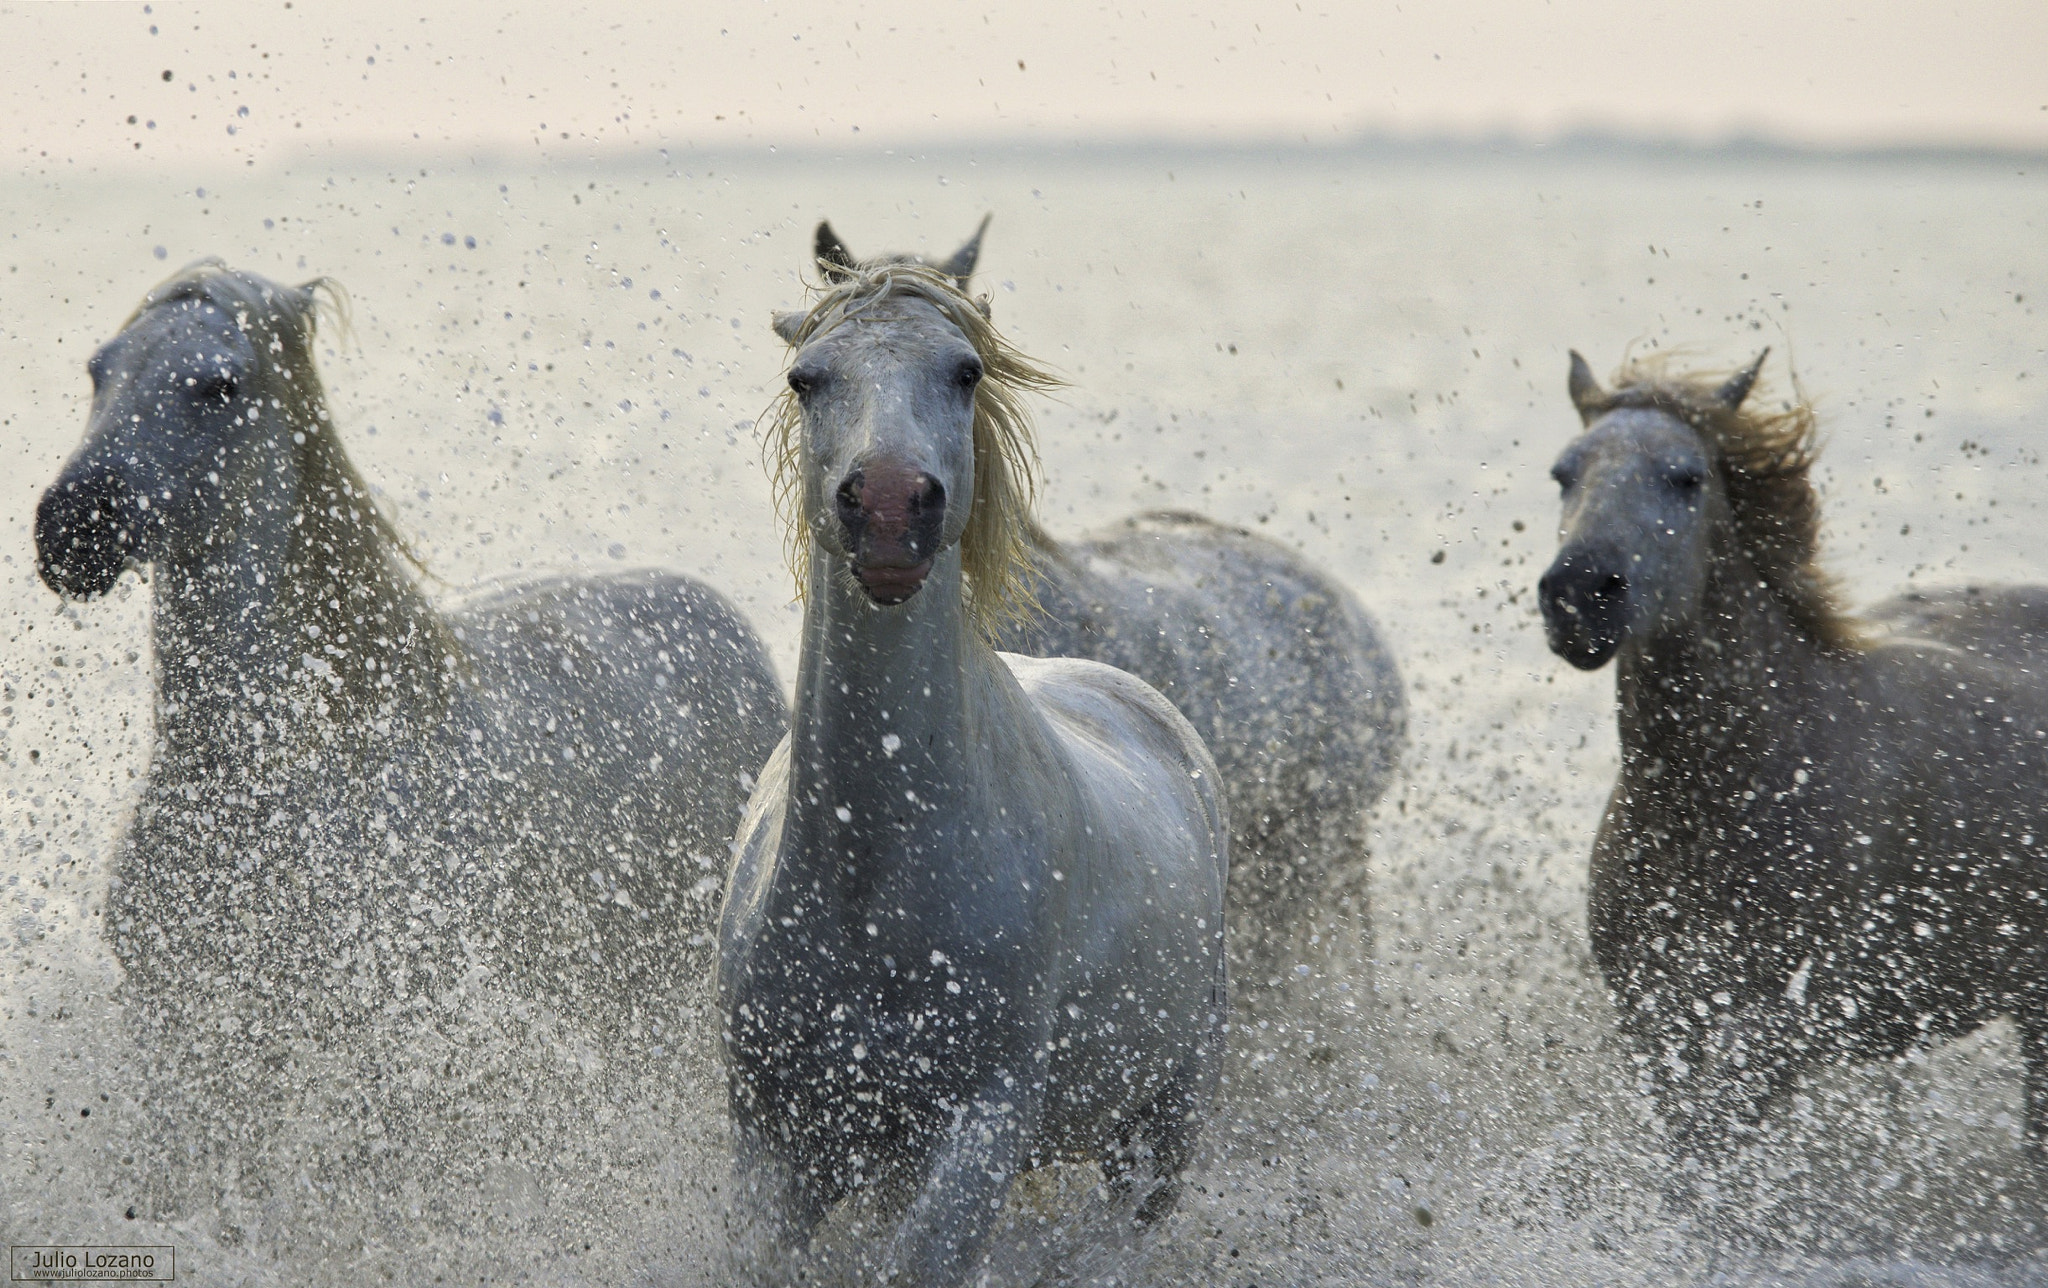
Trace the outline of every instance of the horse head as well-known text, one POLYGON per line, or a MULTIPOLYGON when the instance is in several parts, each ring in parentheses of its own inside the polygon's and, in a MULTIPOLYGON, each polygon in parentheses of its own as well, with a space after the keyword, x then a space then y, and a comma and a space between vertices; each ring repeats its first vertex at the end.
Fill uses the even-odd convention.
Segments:
POLYGON ((980 612, 991 612, 1007 601, 1018 576, 1034 455, 1019 393, 1057 383, 1000 339, 988 321, 985 303, 969 300, 946 271, 916 263, 854 268, 807 313, 778 315, 776 328, 795 350, 787 374, 788 389, 769 436, 780 492, 795 521, 791 553, 801 570, 816 556, 839 562, 877 607, 894 607, 918 594, 938 558, 957 545, 980 612))
POLYGON ((87 364, 94 391, 86 436, 38 504, 35 526, 39 574, 60 595, 87 599, 107 592, 128 565, 197 558, 204 549, 220 546, 249 514, 259 485, 285 465, 294 446, 322 429, 308 409, 318 404, 308 351, 320 281, 292 288, 228 270, 216 261, 201 261, 152 291, 119 333, 96 351, 87 364))
POLYGON ((1727 530, 1732 517, 1727 455, 1709 423, 1737 415, 1769 350, 1712 390, 1662 383, 1627 384, 1611 393, 1602 389, 1579 353, 1572 352, 1569 390, 1585 429, 1561 454, 1550 472, 1562 491, 1561 549, 1537 585, 1549 648, 1576 667, 1589 671, 1604 665, 1626 641, 1687 630, 1695 620, 1711 572, 1714 533, 1727 530))

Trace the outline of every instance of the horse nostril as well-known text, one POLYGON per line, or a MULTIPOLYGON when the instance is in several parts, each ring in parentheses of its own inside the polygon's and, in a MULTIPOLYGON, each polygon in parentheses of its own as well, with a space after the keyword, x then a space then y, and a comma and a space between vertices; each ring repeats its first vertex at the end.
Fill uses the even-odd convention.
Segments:
POLYGON ((842 483, 835 493, 835 505, 839 519, 847 525, 857 524, 863 517, 861 512, 864 477, 861 471, 853 471, 842 483))
POLYGON ((835 491, 834 504, 842 541, 849 552, 871 563, 884 564, 907 557, 912 563, 936 553, 946 508, 945 489, 934 476, 885 457, 850 472, 835 491))
POLYGON ((1630 584, 1625 574, 1587 566, 1573 558, 1556 563, 1539 579, 1537 588, 1540 602, 1570 616, 1579 616, 1582 610, 1606 613, 1614 611, 1626 602, 1630 584))
POLYGON ((66 597, 93 598, 111 588, 140 544, 129 498, 114 477, 89 476, 81 479, 69 479, 47 490, 37 507, 34 530, 38 573, 46 584, 66 597))

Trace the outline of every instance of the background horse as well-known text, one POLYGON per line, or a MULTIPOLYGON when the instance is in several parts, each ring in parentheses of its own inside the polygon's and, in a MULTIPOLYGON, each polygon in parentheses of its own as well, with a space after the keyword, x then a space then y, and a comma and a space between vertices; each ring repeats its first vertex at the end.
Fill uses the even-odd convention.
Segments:
POLYGON ((1806 407, 1743 410, 1763 357, 1718 386, 1635 366, 1607 393, 1575 353, 1569 390, 1587 428, 1552 470, 1563 491, 1562 547, 1538 587, 1550 648, 1582 670, 1615 660, 1622 764, 1591 858, 1588 919, 1595 954, 1685 1154, 1711 1158, 1755 1127, 1802 1067, 1891 1057, 2006 1015, 2018 1020, 2025 1063, 2027 1144, 2037 1170, 2048 1164, 2048 681, 2035 664, 2048 588, 1905 596, 1860 621, 1842 614, 1816 561, 1820 506, 1807 476, 1816 454, 1814 417, 1806 407))
MULTIPOLYGON (((1222 773, 1232 824, 1231 911, 1236 948, 1276 948, 1336 882, 1360 933, 1371 931, 1365 881, 1365 814, 1384 790, 1406 735, 1406 705, 1400 673, 1371 620, 1350 590, 1292 550, 1252 533, 1186 512, 1156 511, 1136 515, 1072 542, 1061 542, 1028 521, 1021 536, 1028 554, 1027 598, 1039 610, 1005 620, 996 635, 997 647, 1029 655, 1091 658, 1137 675, 1172 701, 1202 736, 1222 773)), ((905 254, 858 261, 826 222, 818 224, 813 251, 829 282, 867 264, 926 263, 966 290, 989 219, 985 217, 974 236, 944 261, 933 263, 905 254)), ((788 339, 798 315, 785 315, 777 323, 788 339)))
POLYGON ((997 654, 986 638, 1020 591, 1032 452, 1018 395, 1047 379, 1005 344, 947 274, 914 264, 854 271, 791 332, 796 351, 772 442, 806 604, 793 731, 764 771, 739 837, 721 930, 719 993, 742 1166, 798 1240, 843 1196, 874 1183, 899 1213, 881 1256, 908 1284, 954 1284, 972 1268, 1016 1174, 1059 1158, 1101 1163, 1119 1179, 1144 1155, 1160 1180, 1140 1214, 1165 1212, 1218 1076, 1224 1006, 1223 914, 1228 842, 1214 764, 1185 718, 1139 679, 1094 662, 997 654))
POLYGON ((783 726, 785 704, 761 644, 740 616, 712 590, 674 573, 545 580, 495 591, 443 616, 417 590, 408 554, 337 442, 310 351, 323 281, 290 288, 204 261, 158 287, 90 362, 94 395, 87 437, 41 500, 34 525, 42 579, 67 598, 102 595, 130 565, 153 569, 157 744, 135 820, 120 849, 106 918, 130 1003, 165 1060, 166 1095, 232 1138, 223 1148, 246 1157, 295 1052, 362 1062, 337 1090, 391 1147, 409 1135, 400 1099, 457 1100, 470 1063, 438 1055, 431 1088, 393 1075, 407 1046, 429 1053, 458 1019, 479 1019, 478 989, 505 988, 630 1055, 668 1043, 708 960, 699 948, 749 778, 783 726))

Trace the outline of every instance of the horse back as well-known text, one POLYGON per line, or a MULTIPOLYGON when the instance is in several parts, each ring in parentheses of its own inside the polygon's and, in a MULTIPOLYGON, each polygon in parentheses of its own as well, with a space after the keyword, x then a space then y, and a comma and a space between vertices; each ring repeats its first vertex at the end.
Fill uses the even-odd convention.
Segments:
POLYGON ((497 590, 466 604, 450 616, 504 725, 569 754, 552 763, 576 764, 608 778, 619 801, 629 800, 651 782, 687 817, 711 807, 717 821, 668 818, 722 848, 746 798, 748 784, 786 724, 786 708, 764 645, 741 615, 716 592, 689 577, 660 571, 640 571, 599 579, 555 577, 497 590))
POLYGON ((1879 604, 1863 617, 1865 621, 1892 634, 1935 641, 1982 657, 2039 672, 2048 661, 2048 586, 1966 586, 1933 591, 1910 591, 1879 604))
POLYGON ((1146 680, 1182 712, 1205 742, 1230 787, 1240 839, 1253 840, 1295 811, 1358 814, 1371 805, 1385 785, 1405 731, 1405 703, 1397 667, 1368 616, 1350 592, 1293 551, 1255 534, 1185 513, 1151 511, 1064 546, 1044 549, 1037 591, 1044 613, 999 646, 1032 655, 1082 657, 1108 663, 1146 680))
MULTIPOLYGON (((449 619, 467 654, 468 690, 478 713, 474 737, 513 788, 507 811, 551 843, 528 854, 518 881, 539 886, 531 896, 581 909, 631 994, 666 990, 695 970, 677 937, 710 921, 728 862, 730 843, 756 775, 786 723, 785 706, 764 648, 747 623, 716 593, 689 578, 658 571, 596 579, 552 578, 497 590, 461 606, 449 619)), ((534 933, 568 934, 544 922, 534 933)))

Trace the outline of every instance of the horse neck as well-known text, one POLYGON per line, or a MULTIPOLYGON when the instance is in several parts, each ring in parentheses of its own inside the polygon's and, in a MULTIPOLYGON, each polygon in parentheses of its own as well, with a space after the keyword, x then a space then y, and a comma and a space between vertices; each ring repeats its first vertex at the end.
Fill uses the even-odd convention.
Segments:
POLYGON ((1625 647, 1619 657, 1617 694, 1625 776, 1647 772, 1654 777, 1669 767, 1718 775, 1749 775, 1760 762, 1784 751, 1801 709, 1815 700, 1816 691, 1836 679, 1846 660, 1799 625, 1779 596, 1764 585, 1753 562, 1730 531, 1717 538, 1694 627, 1625 647))
POLYGON ((981 640, 968 620, 958 546, 939 555, 923 589, 898 609, 878 611, 822 551, 812 558, 792 728, 791 764, 782 861, 796 888, 855 891, 883 877, 875 865, 934 860, 919 842, 934 833, 970 824, 992 751, 986 740, 1004 737, 1015 722, 1003 719, 1016 685, 991 647, 981 640))
MULTIPOLYGON (((292 450, 226 500, 243 517, 229 537, 206 547, 198 559, 160 561, 156 570, 153 631, 159 674, 159 728, 167 744, 190 744, 208 755, 295 743, 351 744, 395 720, 443 704, 453 680, 441 624, 405 573, 370 509, 371 500, 336 463, 340 449, 330 441, 319 450, 292 450)), ((323 410, 314 400, 281 431, 332 435, 323 410)))

